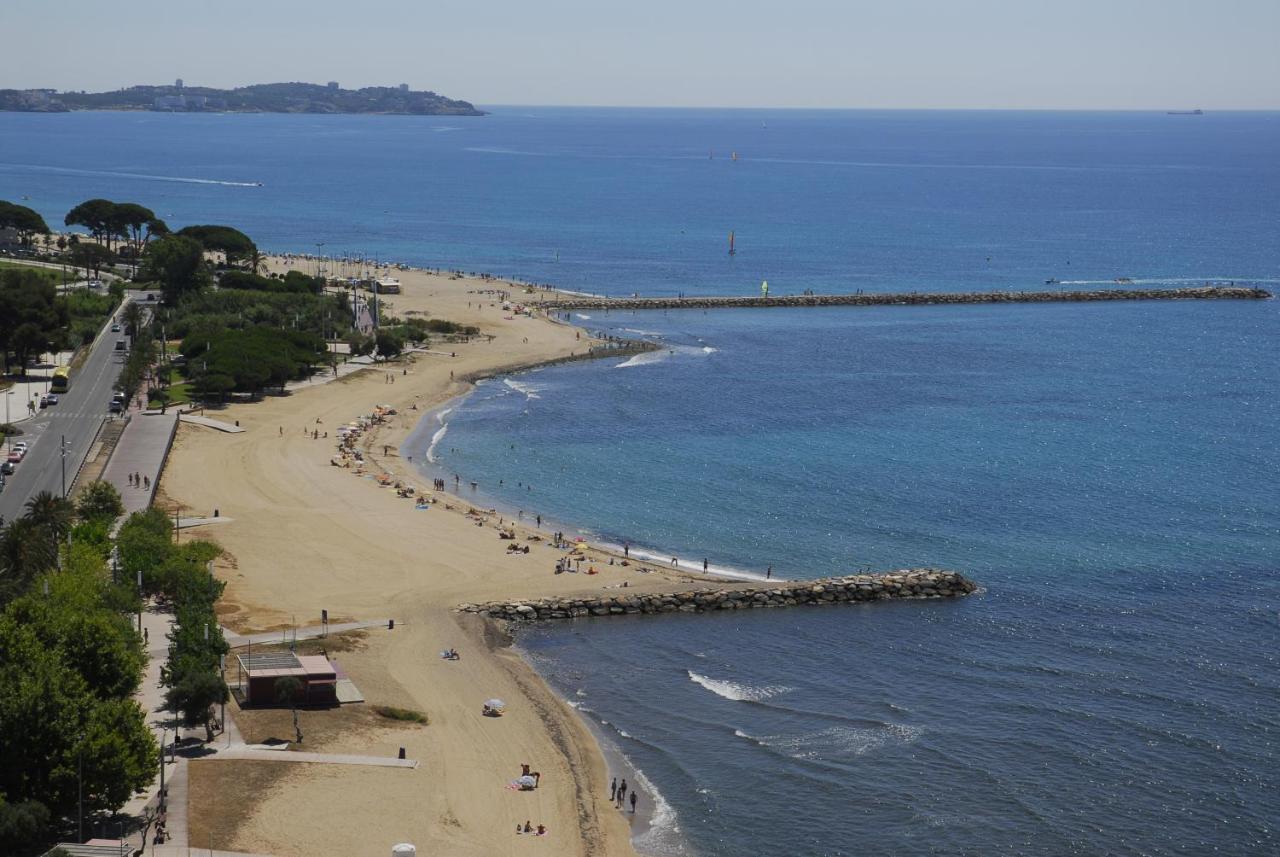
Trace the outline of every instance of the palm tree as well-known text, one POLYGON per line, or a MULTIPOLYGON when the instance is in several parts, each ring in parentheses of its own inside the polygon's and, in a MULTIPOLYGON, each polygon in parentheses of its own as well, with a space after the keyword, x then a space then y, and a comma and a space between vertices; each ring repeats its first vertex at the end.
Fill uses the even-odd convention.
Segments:
POLYGON ((129 336, 137 337, 145 317, 145 310, 135 301, 130 301, 125 307, 121 314, 121 320, 124 325, 125 331, 129 336))
POLYGON ((23 518, 12 522, 0 534, 0 606, 23 593, 37 576, 53 569, 57 561, 56 544, 49 539, 38 524, 29 518, 23 518))
POLYGON ((75 512, 73 504, 67 499, 48 491, 43 491, 27 500, 24 518, 46 533, 56 555, 57 545, 71 529, 75 512))

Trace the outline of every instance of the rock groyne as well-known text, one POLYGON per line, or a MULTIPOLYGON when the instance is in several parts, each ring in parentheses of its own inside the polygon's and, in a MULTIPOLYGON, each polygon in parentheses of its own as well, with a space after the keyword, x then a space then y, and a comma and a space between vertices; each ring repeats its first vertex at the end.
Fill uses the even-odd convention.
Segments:
POLYGON ((916 569, 810 580, 797 580, 709 589, 693 589, 670 593, 645 593, 621 591, 611 595, 565 596, 519 601, 509 601, 458 605, 457 611, 475 613, 493 618, 520 622, 588 617, 674 613, 705 613, 714 611, 908 599, 947 598, 963 596, 976 591, 977 585, 959 573, 933 569, 916 569))
POLYGON ((643 310, 660 309, 711 309, 734 308, 862 306, 901 306, 973 304, 1090 302, 1150 300, 1257 300, 1273 297, 1266 289, 1240 286, 1206 286, 1191 288, 1106 289, 1062 291, 1013 291, 970 293, 871 293, 812 295, 672 297, 637 298, 615 298, 560 296, 536 304, 545 309, 643 310))

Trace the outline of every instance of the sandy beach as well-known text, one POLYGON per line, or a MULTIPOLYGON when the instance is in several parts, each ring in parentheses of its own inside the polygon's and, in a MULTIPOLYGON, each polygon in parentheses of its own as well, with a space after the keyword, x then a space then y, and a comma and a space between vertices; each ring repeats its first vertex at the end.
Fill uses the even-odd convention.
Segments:
MULTIPOLYGON (((493 296, 474 292, 507 285, 418 271, 396 271, 405 293, 388 298, 389 310, 478 325, 492 340, 430 345, 429 351, 277 397, 208 412, 208 416, 243 426, 241 435, 184 425, 162 480, 164 498, 199 516, 217 510, 233 522, 188 531, 217 542, 227 551, 215 570, 229 584, 220 610, 225 625, 241 632, 317 624, 324 608, 333 620, 394 617, 395 630, 371 629, 353 650, 332 655, 372 704, 418 709, 430 719, 426 727, 359 719, 340 729, 346 710, 303 712, 303 729, 315 735, 305 749, 391 756, 401 747, 421 765, 415 770, 308 764, 279 765, 267 775, 247 775, 252 762, 197 762, 192 765, 192 844, 248 852, 278 855, 385 855, 395 842, 413 842, 422 853, 631 855, 630 818, 610 805, 605 761, 588 729, 486 622, 451 612, 457 603, 607 590, 620 587, 669 588, 679 572, 589 560, 599 574, 553 574, 559 551, 520 532, 531 552, 508 554, 495 519, 477 520, 465 499, 435 493, 398 448, 424 412, 469 389, 460 379, 580 354, 589 344, 585 333, 566 325, 505 312, 493 296), (332 465, 338 427, 372 411, 376 404, 392 405, 399 413, 361 438, 368 466, 366 475, 332 465), (372 478, 382 472, 439 500, 425 511, 372 478), (543 775, 533 793, 507 788, 526 762, 543 775), (502 718, 481 717, 481 703, 496 695, 509 704, 502 718), (524 821, 547 826, 546 837, 515 835, 524 821), (457 647, 461 661, 441 660, 439 651, 457 647), (226 797, 243 783, 252 785, 252 794, 226 797)), ((272 270, 283 270, 290 262, 273 257, 272 270)))

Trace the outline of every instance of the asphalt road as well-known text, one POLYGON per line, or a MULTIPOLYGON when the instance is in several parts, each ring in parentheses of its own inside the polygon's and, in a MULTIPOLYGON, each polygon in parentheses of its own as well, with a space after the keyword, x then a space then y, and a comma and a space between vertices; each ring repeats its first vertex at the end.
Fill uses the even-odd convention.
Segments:
MULTIPOLYGON (((19 424, 25 434, 12 440, 25 440, 30 447, 24 459, 6 479, 4 490, 0 494, 0 514, 6 522, 22 516, 27 499, 43 491, 48 491, 61 495, 63 488, 60 442, 64 436, 69 447, 65 460, 68 486, 87 455, 103 420, 110 417, 108 408, 126 352, 115 351, 115 342, 125 334, 111 332, 109 319, 96 338, 88 359, 72 374, 69 392, 59 395, 59 403, 44 410, 37 417, 19 424)), ((126 299, 137 299, 146 305, 145 293, 136 293, 126 299)))

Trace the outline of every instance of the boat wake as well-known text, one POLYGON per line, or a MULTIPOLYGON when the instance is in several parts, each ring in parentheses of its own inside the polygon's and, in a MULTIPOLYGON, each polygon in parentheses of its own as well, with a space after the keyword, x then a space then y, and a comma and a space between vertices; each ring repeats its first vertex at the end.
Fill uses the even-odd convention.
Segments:
POLYGON ((6 164, 0 166, 5 168, 84 176, 96 176, 116 178, 197 184, 233 187, 263 187, 263 182, 250 182, 145 174, 114 171, 94 170, 23 164, 6 164))

